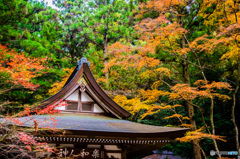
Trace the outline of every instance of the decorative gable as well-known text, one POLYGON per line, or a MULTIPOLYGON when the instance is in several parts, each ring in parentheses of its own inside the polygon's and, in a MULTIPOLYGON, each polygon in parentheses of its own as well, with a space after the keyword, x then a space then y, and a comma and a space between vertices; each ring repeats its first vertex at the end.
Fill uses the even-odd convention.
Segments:
POLYGON ((70 76, 65 85, 59 92, 48 99, 42 102, 39 107, 45 107, 50 104, 52 104, 61 100, 65 101, 70 105, 56 108, 60 110, 64 113, 70 112, 83 113, 104 113, 105 115, 115 117, 120 119, 129 117, 131 114, 124 109, 112 100, 101 88, 97 83, 92 74, 89 68, 90 63, 88 62, 86 58, 82 58, 78 61, 78 65, 70 76))
POLYGON ((74 92, 67 97, 62 99, 62 100, 67 102, 68 104, 68 106, 57 107, 56 109, 60 110, 63 112, 75 112, 82 113, 80 112, 97 113, 104 113, 104 112, 103 108, 102 110, 98 103, 93 100, 85 91, 85 87, 83 90, 80 84, 80 87, 75 90, 74 92))

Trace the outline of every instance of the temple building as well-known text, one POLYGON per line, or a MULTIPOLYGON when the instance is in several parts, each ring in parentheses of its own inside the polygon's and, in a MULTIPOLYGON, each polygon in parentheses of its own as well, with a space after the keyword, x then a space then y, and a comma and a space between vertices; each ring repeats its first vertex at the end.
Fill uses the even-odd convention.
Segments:
MULTIPOLYGON (((109 158, 120 159, 131 159, 147 152, 150 152, 172 142, 175 138, 183 135, 188 129, 184 128, 180 128, 156 126, 141 124, 125 120, 132 115, 116 103, 103 91, 94 78, 89 67, 90 64, 86 58, 82 58, 62 89, 56 94, 45 100, 38 105, 38 109, 42 109, 52 104, 56 104, 61 101, 66 101, 68 105, 55 108, 61 110, 60 114, 56 115, 43 115, 35 116, 35 119, 41 123, 37 127, 50 127, 54 126, 57 129, 64 130, 64 134, 54 133, 46 133, 36 134, 35 138, 47 143, 51 146, 59 147, 60 153, 55 157, 64 158, 70 157, 81 158, 98 158, 105 159, 109 158), (57 122, 45 120, 51 116, 57 122)), ((22 117, 21 119, 26 127, 34 127, 34 122, 27 122, 31 117, 22 117)), ((37 153, 38 158, 44 154, 37 153)), ((47 153, 48 157, 53 154, 47 153)))

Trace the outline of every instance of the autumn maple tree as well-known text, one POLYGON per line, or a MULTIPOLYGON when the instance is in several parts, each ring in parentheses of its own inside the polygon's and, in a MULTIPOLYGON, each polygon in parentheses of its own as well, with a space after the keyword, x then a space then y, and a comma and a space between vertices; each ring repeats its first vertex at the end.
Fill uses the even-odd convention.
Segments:
MULTIPOLYGON (((41 129, 37 129, 39 124, 33 116, 31 120, 34 122, 35 128, 33 129, 25 129, 20 127, 24 124, 18 117, 28 116, 32 116, 34 114, 40 115, 43 114, 55 114, 59 112, 53 108, 57 107, 59 104, 61 105, 65 103, 61 103, 57 104, 48 106, 45 108, 40 110, 28 105, 23 106, 24 110, 19 106, 17 113, 8 112, 7 114, 2 114, 7 111, 3 110, 13 104, 11 101, 1 101, 0 105, 2 109, 1 116, 0 131, 1 135, 0 140, 0 153, 1 157, 10 158, 14 157, 19 158, 32 158, 34 154, 33 151, 43 152, 47 151, 52 153, 55 149, 48 147, 47 144, 37 141, 32 135, 41 129)), ((30 80, 44 73, 47 68, 43 66, 46 59, 36 58, 31 58, 26 56, 23 52, 19 53, 12 49, 8 49, 7 46, 0 45, 0 61, 1 67, 0 71, 2 84, 5 87, 1 87, 1 91, 0 95, 3 96, 4 94, 20 88, 23 89, 34 90, 39 86, 30 80)))
MULTIPOLYGON (((130 82, 129 87, 136 86, 132 90, 134 98, 128 99, 123 96, 116 96, 114 100, 130 111, 138 114, 143 109, 148 109, 147 113, 143 117, 153 114, 165 109, 172 111, 173 115, 164 119, 177 118, 181 121, 180 125, 190 127, 193 132, 198 132, 199 137, 204 136, 210 138, 216 151, 219 152, 218 143, 214 135, 216 135, 214 117, 214 110, 218 101, 225 102, 231 100, 231 97, 222 93, 233 91, 233 100, 232 115, 236 133, 236 145, 238 151, 238 130, 235 118, 236 95, 238 91, 239 80, 237 72, 235 70, 236 83, 236 87, 227 82, 226 75, 223 81, 214 81, 207 74, 210 68, 209 59, 215 60, 218 56, 221 63, 238 65, 238 23, 238 16, 237 3, 233 1, 170 1, 166 0, 162 1, 152 0, 139 5, 140 10, 136 17, 140 21, 135 25, 135 29, 139 36, 139 40, 133 44, 117 42, 109 47, 109 62, 105 67, 104 71, 108 71, 114 80, 113 85, 119 89, 124 89, 120 87, 126 81, 130 82), (187 116, 183 116, 176 111, 182 110, 176 107, 184 107, 187 111, 187 116), (196 120, 196 112, 200 114, 202 122, 199 126, 196 120), (204 108, 207 104, 210 113, 207 118, 204 108), (117 80, 117 76, 124 76, 125 80, 117 80), (200 125, 206 128, 200 131, 200 125), (205 120, 209 118, 210 123, 205 120), (130 76, 125 76, 129 73, 130 76)), ((206 158, 206 156, 199 143, 200 139, 192 138, 194 153, 195 158, 201 158, 200 150, 206 158)), ((211 60, 212 67, 217 68, 219 65, 211 60)), ((222 155, 218 154, 219 158, 222 155)))
POLYGON ((0 69, 1 73, 5 73, 10 75, 10 78, 6 82, 15 84, 10 88, 12 89, 15 87, 21 86, 28 89, 35 90, 35 88, 39 85, 37 85, 30 81, 33 78, 39 75, 37 72, 46 69, 43 65, 46 59, 32 58, 26 57, 22 51, 22 53, 18 53, 12 49, 8 49, 7 46, 0 45, 0 60, 1 65, 0 69))
POLYGON ((197 51, 198 50, 204 51, 207 53, 213 53, 222 49, 224 50, 220 59, 222 65, 226 66, 230 64, 235 69, 232 72, 226 71, 224 78, 230 78, 229 73, 233 75, 234 83, 232 83, 234 90, 232 96, 233 101, 232 102, 232 121, 234 126, 235 132, 236 147, 239 155, 240 154, 239 137, 239 130, 238 125, 236 121, 236 113, 235 111, 237 103, 237 96, 239 88, 240 68, 239 59, 240 61, 239 51, 240 47, 239 45, 240 39, 239 30, 240 26, 239 21, 239 17, 240 13, 238 9, 240 5, 238 1, 230 0, 225 1, 221 1, 220 3, 216 1, 209 2, 205 2, 207 6, 215 5, 212 15, 208 15, 202 9, 199 14, 204 17, 207 17, 205 23, 207 26, 214 24, 217 29, 210 35, 205 35, 194 41, 193 44, 197 51), (210 36, 215 35, 212 37, 210 36))

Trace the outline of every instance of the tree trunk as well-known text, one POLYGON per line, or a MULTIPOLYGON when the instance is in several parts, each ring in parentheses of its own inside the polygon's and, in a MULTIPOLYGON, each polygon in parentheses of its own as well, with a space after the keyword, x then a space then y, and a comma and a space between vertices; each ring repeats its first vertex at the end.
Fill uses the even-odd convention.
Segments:
MULTIPOLYGON (((107 21, 105 27, 104 36, 103 34, 104 38, 103 36, 104 40, 103 38, 104 44, 104 51, 103 49, 104 55, 104 65, 106 66, 108 62, 107 55, 108 49, 107 51, 108 41, 108 37, 107 37, 108 35, 108 12, 107 12, 104 18, 105 19, 107 19, 107 21)), ((105 74, 105 78, 107 82, 106 81, 106 86, 108 90, 109 88, 109 75, 108 70, 105 74)), ((104 2, 105 7, 108 3, 108 1, 104 1, 104 2)))
POLYGON ((239 154, 240 154, 240 150, 239 139, 239 134, 238 127, 236 122, 235 113, 236 102, 237 94, 239 88, 239 84, 240 70, 240 65, 238 61, 237 63, 238 67, 236 81, 236 86, 235 90, 233 94, 233 98, 232 113, 232 119, 235 130, 235 134, 236 146, 238 153, 239 154))
MULTIPOLYGON (((211 100, 210 111, 210 119, 212 130, 212 134, 215 135, 215 129, 213 116, 214 112, 213 114, 214 108, 214 99, 210 90, 208 92, 210 95, 211 100)), ((206 82, 206 84, 208 83, 207 79, 202 68, 199 58, 193 49, 192 49, 190 44, 185 35, 184 36, 185 40, 187 41, 190 48, 193 52, 197 60, 199 67, 199 68, 201 72, 205 82, 206 82)), ((221 158, 221 154, 219 152, 218 146, 216 141, 217 140, 213 138, 212 141, 213 139, 213 144, 215 148, 215 149, 218 153, 217 154, 219 158, 221 158)), ((184 42, 183 43, 184 45, 184 42)))
MULTIPOLYGON (((190 124, 192 125, 191 129, 192 131, 196 130, 196 121, 194 115, 195 115, 194 110, 194 108, 192 104, 191 105, 192 101, 187 101, 186 105, 188 110, 188 116, 190 119, 190 124)), ((183 71, 183 77, 184 83, 188 85, 189 86, 190 86, 190 82, 189 69, 188 63, 185 61, 184 60, 182 65, 183 71)), ((199 144, 198 140, 193 140, 193 146, 194 158, 197 159, 202 159, 200 150, 198 146, 199 144)), ((185 40, 183 37, 182 42, 182 46, 184 49, 185 45, 185 40)), ((186 56, 185 54, 183 58, 187 60, 187 54, 186 56)))
MULTIPOLYGON (((192 106, 191 103, 193 101, 188 101, 186 104, 188 111, 188 116, 190 119, 190 123, 192 126, 191 130, 193 131, 196 130, 196 121, 194 115, 195 115, 194 110, 193 104, 192 106)), ((194 158, 197 159, 201 159, 201 154, 200 150, 198 146, 199 144, 198 140, 193 140, 193 146, 194 158)), ((189 73, 188 66, 187 64, 183 64, 184 74, 183 73, 184 77, 184 82, 190 86, 189 73)))
MULTIPOLYGON (((107 50, 108 52, 107 48, 108 44, 107 33, 105 33, 104 36, 104 65, 107 65, 108 62, 107 57, 107 50)), ((109 74, 107 71, 105 74, 105 78, 107 82, 106 85, 107 83, 107 90, 109 87, 109 83, 108 82, 109 78, 109 74)))
MULTIPOLYGON (((210 121, 212 129, 212 135, 215 135, 215 129, 213 117, 214 112, 213 114, 214 104, 214 100, 210 92, 209 92, 211 99, 210 114, 210 121)), ((221 158, 221 154, 219 152, 218 145, 217 144, 216 139, 212 139, 216 152, 218 152, 217 154, 219 158, 221 158)))
MULTIPOLYGON (((196 122, 194 116, 194 107, 189 103, 187 103, 188 113, 188 115, 190 119, 190 123, 192 126, 191 130, 193 131, 196 130, 196 122)), ((198 143, 199 145, 198 140, 193 140, 193 146, 194 158, 197 159, 201 159, 201 155, 198 145, 197 147, 198 143)))

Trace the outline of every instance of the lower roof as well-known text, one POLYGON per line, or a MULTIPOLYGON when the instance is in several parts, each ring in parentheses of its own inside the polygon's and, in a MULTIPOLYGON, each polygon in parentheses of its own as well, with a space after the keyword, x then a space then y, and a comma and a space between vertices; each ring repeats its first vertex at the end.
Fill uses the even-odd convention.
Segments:
POLYGON ((149 125, 141 124, 125 120, 118 119, 100 115, 88 114, 65 113, 61 113, 57 115, 42 115, 38 116, 26 117, 18 118, 24 123, 22 126, 30 127, 34 127, 34 123, 32 119, 37 120, 39 124, 38 123, 38 127, 49 127, 53 128, 55 124, 55 129, 62 129, 81 132, 81 133, 86 132, 97 135, 103 134, 108 135, 112 133, 121 135, 122 134, 126 134, 123 136, 130 137, 139 137, 137 136, 146 137, 177 137, 181 135, 189 129, 184 128, 166 127, 149 125))

